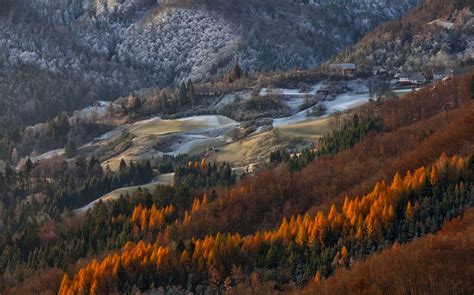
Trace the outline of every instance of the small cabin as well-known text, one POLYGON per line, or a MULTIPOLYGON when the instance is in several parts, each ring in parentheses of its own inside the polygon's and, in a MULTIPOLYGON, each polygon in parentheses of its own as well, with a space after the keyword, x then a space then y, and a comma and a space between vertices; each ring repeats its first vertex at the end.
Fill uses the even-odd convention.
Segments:
POLYGON ((398 80, 398 84, 402 86, 421 85, 426 83, 426 78, 423 72, 407 72, 405 73, 400 73, 395 76, 398 80))
POLYGON ((451 78, 454 76, 454 72, 453 69, 440 69, 438 70, 433 70, 433 82, 437 82, 438 81, 443 80, 446 78, 451 78))
POLYGON ((332 73, 338 74, 346 76, 353 76, 357 68, 355 64, 351 63, 342 63, 340 64, 332 64, 330 65, 330 69, 332 73))

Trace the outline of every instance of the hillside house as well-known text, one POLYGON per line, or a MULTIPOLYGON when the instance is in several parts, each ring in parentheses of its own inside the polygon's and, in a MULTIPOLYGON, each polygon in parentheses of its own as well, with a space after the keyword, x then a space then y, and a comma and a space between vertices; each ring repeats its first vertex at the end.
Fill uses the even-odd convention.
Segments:
POLYGON ((356 65, 352 63, 342 63, 340 64, 331 64, 330 67, 331 72, 335 74, 338 74, 346 76, 353 76, 356 70, 356 65))
POLYGON ((453 69, 450 69, 449 68, 445 69, 433 70, 433 82, 437 82, 441 80, 444 80, 444 78, 453 77, 454 73, 453 69))
POLYGON ((394 77, 398 79, 398 84, 402 86, 421 85, 426 83, 427 81, 425 76, 424 73, 420 72, 407 72, 403 73, 399 73, 394 77))

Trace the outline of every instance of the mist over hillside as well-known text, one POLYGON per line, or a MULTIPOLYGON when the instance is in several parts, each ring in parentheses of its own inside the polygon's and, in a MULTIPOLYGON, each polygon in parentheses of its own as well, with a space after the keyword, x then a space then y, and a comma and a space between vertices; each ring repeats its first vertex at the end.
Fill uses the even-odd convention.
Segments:
POLYGON ((71 111, 99 99, 113 99, 138 89, 153 86, 161 87, 171 85, 190 79, 194 81, 204 81, 224 73, 237 61, 249 72, 268 71, 279 69, 307 68, 318 64, 346 46, 352 44, 378 24, 403 14, 416 4, 416 0, 390 1, 310 1, 306 0, 248 1, 197 0, 167 1, 131 0, 113 1, 69 0, 65 1, 53 0, 34 1, 30 0, 3 0, 0 15, 0 65, 3 69, 0 74, 0 101, 4 107, 0 114, 0 126, 5 127, 9 124, 30 124, 48 119, 62 111, 71 111))

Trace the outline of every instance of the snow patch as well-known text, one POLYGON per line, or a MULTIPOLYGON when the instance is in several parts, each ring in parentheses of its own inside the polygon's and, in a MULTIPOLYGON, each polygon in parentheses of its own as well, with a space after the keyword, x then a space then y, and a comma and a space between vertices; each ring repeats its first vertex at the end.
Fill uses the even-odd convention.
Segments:
MULTIPOLYGON (((327 109, 327 115, 337 112, 341 112, 361 105, 369 101, 370 96, 366 83, 362 80, 352 80, 342 84, 346 87, 352 91, 350 91, 336 96, 333 100, 321 102, 321 104, 327 109)), ((317 104, 304 110, 298 112, 288 117, 274 119, 272 125, 275 127, 289 125, 299 123, 310 119, 310 113, 319 105, 317 104)), ((301 92, 297 92, 299 96, 313 95, 327 85, 323 82, 321 82, 313 86, 311 91, 305 93, 301 92)), ((296 96, 288 100, 290 107, 300 107, 301 105, 298 106, 298 102, 296 97, 297 91, 285 89, 282 93, 289 93, 296 96)), ((267 93, 266 90, 262 92, 260 93, 267 93)))
POLYGON ((327 108, 327 113, 330 114, 337 112, 342 112, 361 105, 366 103, 369 101, 370 97, 369 93, 364 93, 360 94, 351 92, 353 93, 347 93, 337 96, 333 101, 327 101, 322 104, 327 108))
POLYGON ((227 117, 219 115, 205 115, 201 116, 194 116, 177 119, 177 121, 186 122, 191 122, 193 123, 205 125, 209 127, 222 127, 226 125, 229 125, 238 124, 237 122, 227 117))
POLYGON ((30 157, 31 161, 34 162, 41 160, 49 159, 54 157, 63 155, 65 151, 64 152, 64 148, 60 149, 58 149, 49 151, 40 155, 34 157, 30 157))

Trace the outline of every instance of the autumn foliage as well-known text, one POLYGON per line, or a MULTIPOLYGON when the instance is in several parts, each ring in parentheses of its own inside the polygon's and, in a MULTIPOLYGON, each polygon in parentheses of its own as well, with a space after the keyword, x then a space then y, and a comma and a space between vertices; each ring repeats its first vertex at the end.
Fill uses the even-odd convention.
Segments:
POLYGON ((472 103, 467 103, 462 108, 440 113, 429 118, 398 129, 369 137, 349 150, 340 153, 332 157, 320 157, 300 171, 292 173, 288 168, 284 167, 263 171, 255 176, 248 177, 230 189, 219 192, 220 198, 193 216, 192 222, 177 230, 188 238, 205 236, 212 229, 225 232, 248 234, 260 229, 273 228, 283 217, 304 213, 309 211, 315 213, 322 208, 329 208, 333 202, 342 205, 345 194, 356 195, 367 193, 381 179, 390 180, 397 172, 428 165, 434 161, 441 153, 469 155, 474 147, 474 109, 472 103))
MULTIPOLYGON (((370 103, 356 110, 358 120, 372 118, 382 123, 330 155, 317 155, 296 169, 281 164, 246 177, 235 185, 228 165, 210 165, 204 161, 192 162, 180 167, 175 187, 159 186, 152 192, 139 191, 106 204, 101 202, 85 216, 82 225, 71 231, 58 232, 54 245, 42 245, 28 256, 28 266, 47 265, 67 270, 61 284, 61 294, 133 293, 146 290, 175 292, 250 294, 272 294, 292 286, 333 286, 337 293, 378 293, 379 287, 365 284, 379 284, 378 277, 372 275, 367 283, 360 274, 357 286, 340 287, 330 279, 333 274, 354 266, 371 255, 397 244, 403 244, 438 231, 444 223, 454 218, 473 204, 474 146, 474 105, 469 92, 470 76, 454 78, 397 99, 370 103)), ((438 278, 443 265, 435 265, 432 279, 438 278)), ((427 268, 428 260, 422 260, 426 263, 415 269, 420 273, 427 268)), ((404 263, 393 257, 388 263, 404 263)), ((395 285, 404 283, 391 278, 395 285)), ((437 243, 435 248, 449 244, 437 243)))
POLYGON ((174 209, 173 205, 169 205, 164 208, 159 209, 154 203, 150 209, 148 209, 140 204, 135 207, 131 216, 131 220, 134 225, 134 231, 138 231, 139 228, 141 231, 152 230, 156 230, 162 228, 166 223, 166 219, 174 213, 174 209))
MULTIPOLYGON (((405 226, 408 231, 423 219, 418 218, 420 203, 424 201, 425 194, 432 194, 431 190, 436 190, 441 182, 443 185, 454 184, 457 192, 449 204, 466 203, 464 182, 470 176, 466 159, 456 156, 448 158, 443 154, 435 164, 428 168, 421 167, 413 171, 408 171, 404 177, 397 174, 389 185, 383 181, 376 184, 372 191, 364 196, 353 198, 346 197, 342 208, 333 204, 327 213, 320 211, 313 215, 298 215, 282 221, 279 227, 274 230, 258 232, 247 236, 236 234, 219 234, 201 239, 193 239, 181 250, 177 246, 146 242, 128 243, 121 251, 108 255, 101 262, 94 260, 80 270, 71 280, 66 273, 61 285, 60 294, 75 294, 79 293, 96 294, 115 292, 121 292, 130 287, 122 284, 135 284, 144 289, 152 286, 183 284, 191 273, 202 279, 209 279, 215 273, 219 274, 217 280, 224 280, 234 266, 238 266, 247 269, 258 267, 275 267, 282 263, 273 257, 270 250, 281 251, 282 257, 291 258, 295 251, 313 250, 320 253, 333 253, 330 267, 336 268, 348 265, 352 256, 360 256, 364 248, 380 247, 383 243, 406 238, 392 232, 395 226, 405 226)), ((137 207, 130 218, 144 227, 150 226, 150 217, 159 215, 172 211, 172 207, 159 210, 153 207, 149 210, 137 207)), ((313 262, 315 267, 309 272, 316 277, 329 274, 330 270, 324 268, 320 258, 316 256, 313 262)), ((193 207, 197 207, 201 201, 195 200, 193 207)), ((414 237, 407 234, 407 239, 414 237)))
POLYGON ((432 294, 470 294, 474 292, 474 267, 472 263, 472 258, 474 254, 474 240, 472 236, 474 229, 474 209, 470 208, 460 217, 455 219, 444 225, 441 231, 437 233, 404 245, 396 244, 389 249, 364 261, 357 262, 349 269, 340 269, 331 277, 326 280, 313 282, 303 290, 295 290, 288 293, 295 294, 424 294, 428 292, 432 294))

